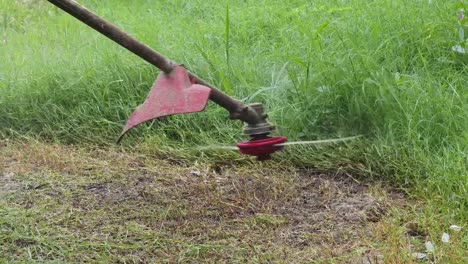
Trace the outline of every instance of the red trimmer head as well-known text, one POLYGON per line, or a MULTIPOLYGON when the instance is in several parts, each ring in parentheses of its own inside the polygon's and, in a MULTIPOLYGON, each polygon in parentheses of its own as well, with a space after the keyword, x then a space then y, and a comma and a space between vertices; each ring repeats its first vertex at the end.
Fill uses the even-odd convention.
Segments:
POLYGON ((262 161, 266 160, 271 159, 271 154, 275 152, 283 149, 283 146, 279 145, 286 142, 286 137, 268 137, 263 139, 255 139, 238 143, 237 146, 242 154, 256 156, 258 161, 262 161))

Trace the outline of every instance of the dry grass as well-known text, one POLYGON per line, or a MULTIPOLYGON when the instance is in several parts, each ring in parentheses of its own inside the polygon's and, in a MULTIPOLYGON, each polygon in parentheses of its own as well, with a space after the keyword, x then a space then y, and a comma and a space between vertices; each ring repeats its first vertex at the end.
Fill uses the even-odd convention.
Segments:
POLYGON ((181 164, 113 148, 101 149, 28 142, 2 142, 0 146, 0 212, 3 244, 0 248, 0 260, 9 261, 109 262, 136 263, 253 262, 312 263, 356 263, 356 257, 375 247, 381 238, 374 235, 375 228, 393 207, 404 204, 404 196, 377 184, 361 183, 349 174, 328 175, 265 163, 235 167, 219 164, 181 164))

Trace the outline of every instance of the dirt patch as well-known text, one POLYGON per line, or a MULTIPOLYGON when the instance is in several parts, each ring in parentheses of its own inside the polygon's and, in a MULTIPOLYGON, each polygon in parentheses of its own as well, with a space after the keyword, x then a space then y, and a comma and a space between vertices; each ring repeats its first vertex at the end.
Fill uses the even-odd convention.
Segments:
POLYGON ((14 180, 15 175, 16 174, 12 172, 8 172, 8 170, 1 170, 0 168, 0 198, 1 198, 17 191, 22 188, 22 184, 14 180))
MULTIPOLYGON (((340 258, 354 251, 366 248, 372 235, 373 224, 378 222, 387 214, 389 209, 395 206, 404 204, 403 194, 369 183, 359 183, 347 175, 341 174, 333 175, 319 174, 308 171, 296 171, 280 172, 264 168, 260 174, 248 175, 235 171, 219 174, 202 185, 187 180, 181 185, 185 191, 184 196, 191 210, 187 215, 188 219, 203 218, 208 228, 216 229, 217 223, 207 224, 214 220, 219 221, 216 216, 228 217, 224 227, 242 234, 245 229, 242 225, 249 222, 248 236, 262 240, 262 235, 274 240, 277 245, 301 251, 298 255, 308 259, 319 258, 324 255, 340 258)), ((203 234, 195 232, 193 236, 203 236, 203 234)))
POLYGON ((282 232, 282 238, 288 243, 300 247, 304 247, 312 245, 328 244, 334 255, 338 255, 357 246, 363 241, 357 238, 370 237, 368 225, 371 223, 378 222, 396 202, 402 200, 402 195, 394 192, 386 193, 390 196, 384 197, 371 192, 372 188, 365 184, 358 183, 345 175, 335 175, 313 174, 306 172, 300 172, 300 184, 296 187, 297 193, 290 205, 278 211, 289 219, 291 224, 282 232))

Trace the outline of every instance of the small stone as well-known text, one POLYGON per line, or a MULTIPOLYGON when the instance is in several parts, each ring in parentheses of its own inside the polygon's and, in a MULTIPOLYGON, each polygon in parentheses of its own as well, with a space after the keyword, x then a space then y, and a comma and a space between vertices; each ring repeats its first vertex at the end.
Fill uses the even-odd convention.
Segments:
POLYGON ((200 171, 198 170, 191 170, 190 173, 192 176, 200 176, 200 171))
POLYGON ((413 253, 412 256, 417 259, 419 260, 423 260, 427 258, 427 254, 419 252, 415 252, 417 253, 413 253))
POLYGON ((425 242, 426 251, 429 253, 434 253, 434 247, 431 241, 426 241, 428 242, 425 242))
POLYGON ((456 225, 451 225, 449 228, 454 231, 456 232, 460 232, 461 231, 461 227, 460 227, 456 225))
POLYGON ((444 243, 448 243, 450 238, 449 234, 448 234, 444 232, 442 236, 442 242, 444 243))
POLYGON ((465 48, 461 47, 463 46, 457 45, 456 46, 452 46, 452 51, 456 52, 457 53, 464 54, 466 53, 465 48))

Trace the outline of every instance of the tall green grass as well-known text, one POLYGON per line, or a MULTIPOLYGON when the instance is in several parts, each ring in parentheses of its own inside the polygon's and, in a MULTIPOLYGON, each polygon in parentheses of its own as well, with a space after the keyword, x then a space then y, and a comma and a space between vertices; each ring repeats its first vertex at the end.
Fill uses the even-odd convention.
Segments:
MULTIPOLYGON (((82 0, 82 4, 168 57, 182 64, 227 93, 244 101, 265 103, 271 120, 278 125, 279 133, 288 136, 290 140, 327 138, 363 134, 367 138, 350 147, 318 149, 302 148, 293 149, 283 156, 301 165, 331 168, 346 161, 365 164, 362 172, 367 176, 384 177, 441 205, 442 214, 449 220, 467 218, 468 110, 468 69, 465 56, 453 52, 450 47, 458 41, 457 10, 460 1, 363 1, 359 0, 339 1, 318 0, 274 1, 261 0, 229 1, 174 0, 168 1, 104 1, 82 0)), ((0 6, 0 134, 4 137, 19 135, 38 136, 46 140, 74 143, 80 142, 112 144, 132 110, 142 102, 158 73, 156 69, 44 1, 2 1, 0 6)), ((133 138, 152 137, 153 141, 190 146, 233 143, 241 138, 241 124, 229 121, 224 110, 211 104, 207 111, 199 114, 166 118, 132 132, 133 138)))

